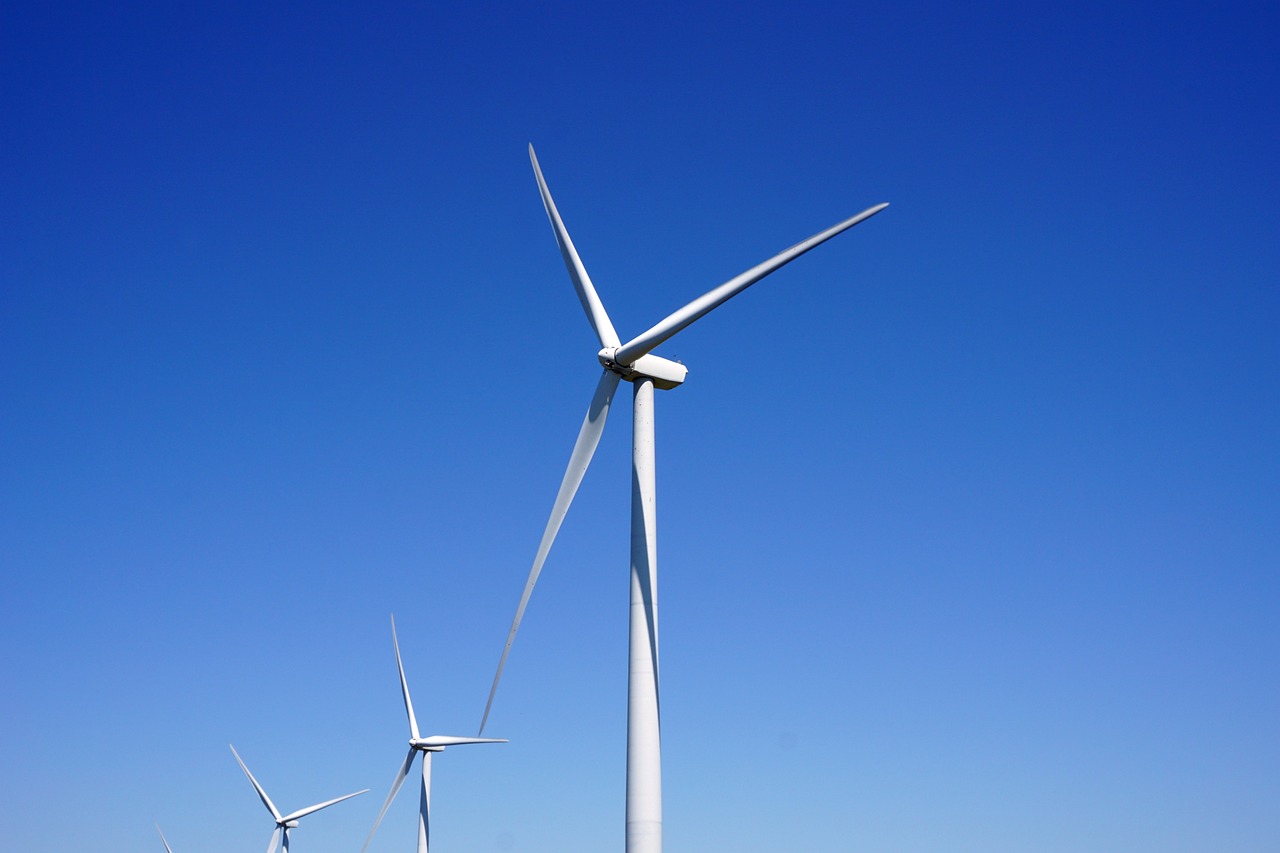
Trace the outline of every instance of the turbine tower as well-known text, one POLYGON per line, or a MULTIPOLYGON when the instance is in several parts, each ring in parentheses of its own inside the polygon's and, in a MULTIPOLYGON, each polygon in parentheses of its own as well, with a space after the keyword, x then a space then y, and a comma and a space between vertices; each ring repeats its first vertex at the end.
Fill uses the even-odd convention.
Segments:
POLYGON ((298 826, 301 818, 337 803, 366 792, 366 789, 302 809, 287 815, 282 816, 265 791, 251 773, 232 745, 231 750, 237 761, 276 823, 276 827, 269 842, 267 853, 274 853, 281 836, 283 834, 283 852, 288 853, 290 846, 290 831, 298 826))
POLYGON ((394 780, 388 796, 362 849, 362 853, 367 848, 387 811, 410 771, 416 756, 422 755, 420 801, 417 848, 418 853, 427 853, 429 840, 429 814, 431 765, 433 753, 442 751, 449 746, 483 743, 506 743, 506 739, 433 735, 424 738, 420 736, 403 667, 395 629, 394 615, 391 619, 394 646, 405 708, 407 713, 410 731, 409 751, 394 780))
POLYGON ((792 260, 886 208, 888 203, 878 204, 795 245, 704 294, 623 345, 589 277, 552 198, 531 144, 529 153, 541 196, 570 278, 601 347, 596 356, 604 370, 579 433, 507 637, 479 729, 483 731, 505 663, 537 579, 564 518, 597 447, 620 379, 633 383, 633 446, 626 795, 626 850, 630 853, 658 853, 661 849, 661 793, 658 670, 655 461, 654 444, 654 389, 672 390, 684 381, 687 371, 683 365, 652 354, 653 349, 735 295, 792 260))

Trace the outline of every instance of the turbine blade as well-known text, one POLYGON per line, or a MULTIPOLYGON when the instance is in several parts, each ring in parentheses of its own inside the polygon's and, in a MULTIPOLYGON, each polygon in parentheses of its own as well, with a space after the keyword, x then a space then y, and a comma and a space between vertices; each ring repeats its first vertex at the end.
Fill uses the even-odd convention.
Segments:
POLYGON ((340 802, 367 792, 370 789, 362 789, 362 790, 323 802, 294 812, 282 819, 287 823, 301 818, 340 802))
POLYGON ((570 505, 598 445, 604 428, 609 408, 620 378, 617 374, 605 370, 598 384, 588 412, 583 422, 528 577, 500 659, 479 729, 482 734, 509 653, 532 592, 547 556, 570 505))
POLYGON ((529 153, 546 212, 550 220, 565 264, 589 321, 599 340, 602 347, 617 347, 620 343, 617 334, 589 277, 558 211, 542 173, 532 145, 529 144, 529 153))
POLYGON ((392 615, 391 620, 393 636, 393 641, 404 701, 411 730, 411 737, 415 739, 419 738, 419 732, 411 701, 406 678, 404 672, 395 629, 394 616, 392 615))
POLYGON ((282 829, 278 824, 271 837, 267 851, 267 853, 275 853, 276 848, 279 841, 282 829))
POLYGON ((410 748, 407 756, 394 780, 389 793, 362 848, 361 853, 365 852, 382 820, 410 771, 416 753, 416 749, 410 748))
POLYGON ((173 853, 173 852, 157 822, 156 827, 161 839, 167 853, 173 853))
POLYGON ((241 768, 257 792, 262 801, 277 822, 281 822, 281 815, 264 790, 251 773, 236 751, 233 745, 229 745, 235 757, 241 768))
POLYGON ((865 220, 887 207, 888 203, 881 203, 804 240, 722 284, 673 313, 648 330, 622 346, 613 357, 618 363, 629 365, 695 321, 751 285, 798 257, 840 233, 865 220))
POLYGON ((508 739, 500 739, 476 737, 441 736, 437 735, 424 738, 419 741, 423 746, 434 747, 444 747, 458 745, 492 743, 507 743, 508 739))

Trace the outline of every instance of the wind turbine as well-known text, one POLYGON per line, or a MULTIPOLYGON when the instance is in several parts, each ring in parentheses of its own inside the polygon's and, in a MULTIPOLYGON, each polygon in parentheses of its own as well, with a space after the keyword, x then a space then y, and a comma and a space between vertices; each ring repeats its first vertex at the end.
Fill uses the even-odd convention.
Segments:
POLYGON ((160 835, 161 839, 167 853, 173 853, 173 852, 157 822, 156 826, 157 830, 160 835))
POLYGON ((394 646, 405 708, 407 713, 410 731, 409 751, 394 780, 388 796, 362 849, 362 853, 368 847, 382 820, 410 771, 416 756, 422 755, 421 775, 422 779, 420 801, 417 848, 418 853, 427 853, 429 837, 429 813, 431 765, 433 753, 442 751, 449 746, 483 743, 506 743, 506 739, 433 735, 424 738, 420 736, 403 667, 395 629, 394 615, 391 619, 394 646))
POLYGON ((290 831, 298 826, 301 818, 337 803, 366 792, 366 789, 299 810, 287 815, 282 816, 265 791, 251 773, 232 745, 231 750, 241 768, 255 789, 264 805, 268 809, 276 824, 266 853, 274 853, 281 836, 283 833, 283 852, 288 853, 290 845, 290 831))
POLYGON ((804 240, 705 293, 623 345, 589 277, 552 198, 531 144, 529 153, 541 196, 570 278, 602 349, 595 356, 604 369, 578 436, 508 634, 479 729, 483 731, 505 663, 533 589, 554 540, 597 447, 620 379, 633 383, 633 467, 631 513, 630 606, 626 796, 626 850, 630 853, 658 853, 661 849, 661 796, 656 565, 656 507, 654 433, 654 389, 672 390, 684 381, 687 371, 684 365, 652 354, 653 349, 735 295, 792 260, 886 208, 888 203, 878 204, 804 240))

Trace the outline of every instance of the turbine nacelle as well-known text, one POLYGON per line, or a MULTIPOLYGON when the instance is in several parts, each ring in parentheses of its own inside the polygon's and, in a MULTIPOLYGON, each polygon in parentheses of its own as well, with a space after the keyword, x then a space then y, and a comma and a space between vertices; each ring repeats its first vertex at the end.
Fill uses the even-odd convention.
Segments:
POLYGON ((281 822, 278 822, 278 826, 288 829, 296 828, 300 825, 299 821, 295 819, 281 822))
POLYGON ((451 736, 443 736, 437 735, 410 739, 409 743, 412 748, 419 751, 436 752, 442 751, 449 746, 483 743, 504 743, 508 741, 503 739, 451 736))
POLYGON ((411 739, 409 743, 411 748, 421 752, 440 752, 444 750, 445 746, 428 745, 423 741, 427 739, 411 739))
POLYGON ((616 356, 621 347, 603 347, 598 354, 598 359, 605 369, 618 375, 627 381, 633 382, 639 379, 647 378, 652 380, 656 388, 667 390, 672 389, 682 384, 687 375, 687 368, 681 363, 650 354, 642 355, 629 365, 618 362, 616 356))

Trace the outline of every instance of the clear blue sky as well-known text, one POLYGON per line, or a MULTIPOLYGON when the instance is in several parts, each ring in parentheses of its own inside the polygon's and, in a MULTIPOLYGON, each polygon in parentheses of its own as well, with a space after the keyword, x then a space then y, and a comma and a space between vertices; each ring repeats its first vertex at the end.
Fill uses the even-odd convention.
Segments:
MULTIPOLYGON (((387 619, 394 610, 423 728, 442 734, 474 734, 509 619, 598 372, 594 339, 563 270, 524 150, 533 141, 569 228, 624 340, 720 281, 833 222, 881 200, 892 208, 786 268, 659 349, 690 366, 689 382, 657 399, 666 849, 679 851, 1273 851, 1280 847, 1280 172, 1278 13, 1265 3, 918 4, 523 4, 119 4, 8 3, 0 17, 0 847, 13 851, 158 851, 157 820, 178 853, 262 849, 272 826, 226 749, 232 741, 279 805, 291 809, 367 786, 371 793, 308 819, 294 841, 303 853, 358 850, 402 756, 406 736, 387 619)), ((433 850, 571 853, 622 847, 630 400, 624 395, 535 594, 487 731, 511 744, 447 751, 435 763, 433 850)), ((415 795, 403 793, 372 850, 412 845, 415 795)))

